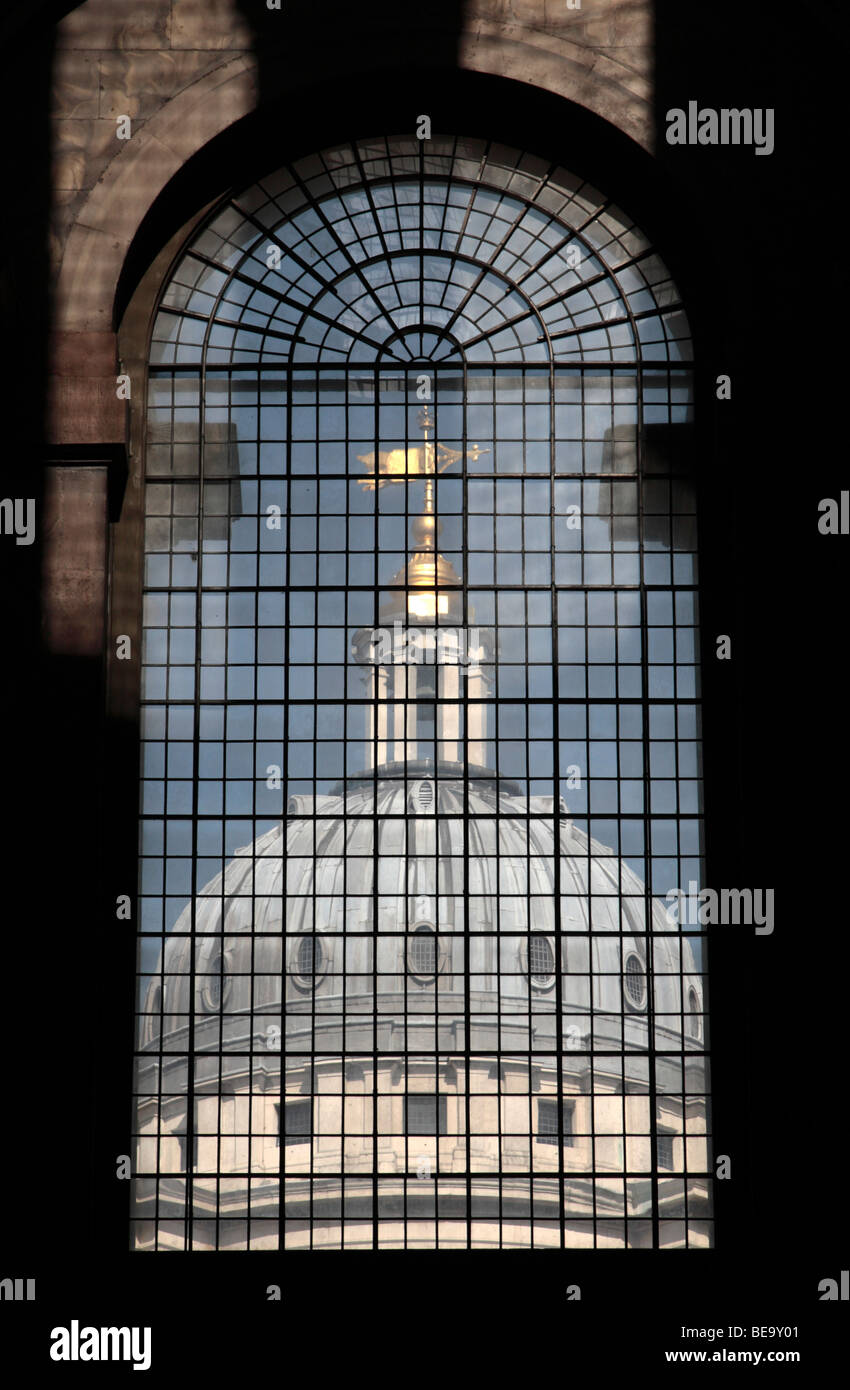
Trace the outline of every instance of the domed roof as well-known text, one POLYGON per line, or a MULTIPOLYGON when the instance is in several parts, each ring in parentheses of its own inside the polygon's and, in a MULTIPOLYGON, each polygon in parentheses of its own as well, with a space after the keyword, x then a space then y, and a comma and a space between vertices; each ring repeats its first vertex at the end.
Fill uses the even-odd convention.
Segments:
POLYGON ((196 896, 194 939, 191 904, 184 909, 164 947, 163 1033, 183 1033, 194 1011, 196 1048, 207 1031, 229 1035, 231 1046, 266 1032, 270 1023, 298 1029, 298 1015, 341 1035, 343 1013, 372 1011, 376 988, 379 1013, 409 1010, 411 932, 433 931, 433 979, 416 978, 418 1014, 439 991, 439 1012, 464 1014, 469 971, 469 1007, 484 1014, 496 1007, 532 1014, 537 1047, 556 1046, 557 995, 555 897, 561 896, 561 1003, 565 1029, 599 1047, 647 1048, 647 1002, 651 1003, 658 1045, 699 1046, 697 1038, 682 1034, 682 1012, 702 1013, 702 985, 689 944, 658 900, 652 900, 650 934, 645 933, 646 890, 640 879, 611 849, 588 837, 550 797, 521 797, 514 785, 489 776, 466 777, 441 765, 437 774, 390 775, 353 780, 328 795, 290 797, 287 819, 241 850, 196 896), (654 990, 647 1001, 647 944, 654 990), (192 1003, 193 948, 196 999, 192 1003))

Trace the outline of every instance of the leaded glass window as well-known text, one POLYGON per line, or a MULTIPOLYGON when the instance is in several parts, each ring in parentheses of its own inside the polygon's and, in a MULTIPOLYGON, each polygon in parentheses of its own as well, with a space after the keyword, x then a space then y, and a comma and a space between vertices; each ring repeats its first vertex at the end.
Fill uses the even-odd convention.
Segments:
POLYGON ((185 249, 163 290, 152 335, 147 410, 139 961, 133 1231, 135 1249, 420 1248, 709 1246, 713 1232, 702 932, 671 918, 667 892, 702 878, 702 813, 691 343, 685 311, 662 259, 626 213, 588 183, 531 155, 472 139, 396 139, 342 145, 280 170, 216 208, 185 249), (657 1173, 682 1152, 688 1200, 667 1220, 657 1173), (359 1216, 338 1217, 353 1183, 359 1216), (289 1112, 310 1118, 289 1143, 289 1112))

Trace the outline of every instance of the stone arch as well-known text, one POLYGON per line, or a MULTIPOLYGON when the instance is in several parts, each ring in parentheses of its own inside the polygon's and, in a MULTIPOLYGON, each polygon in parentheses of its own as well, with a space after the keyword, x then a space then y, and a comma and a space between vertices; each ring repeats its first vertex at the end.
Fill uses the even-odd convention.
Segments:
POLYGON ((59 332, 109 332, 112 328, 115 290, 127 251, 148 209, 172 177, 196 151, 253 109, 257 96, 255 64, 250 54, 241 54, 170 98, 113 159, 87 198, 67 238, 57 284, 55 325, 59 332))
MULTIPOLYGON (((115 291, 129 247, 151 205, 189 158, 258 106, 258 59, 243 48, 165 99, 129 141, 122 142, 79 208, 65 240, 55 293, 55 329, 59 333, 111 333, 115 291)), ((579 11, 540 16, 540 5, 518 4, 507 7, 498 0, 481 0, 467 7, 458 45, 458 67, 465 71, 508 78, 552 93, 589 110, 650 151, 652 143, 652 91, 645 58, 651 11, 650 4, 626 5, 617 0, 595 7, 592 21, 579 11)), ((245 43, 243 28, 234 12, 232 50, 245 43)), ((339 50, 331 56, 331 67, 342 66, 347 55, 339 50)), ((85 5, 77 13, 81 24, 87 11, 97 6, 85 5)), ((59 79, 67 50, 59 54, 59 79)))

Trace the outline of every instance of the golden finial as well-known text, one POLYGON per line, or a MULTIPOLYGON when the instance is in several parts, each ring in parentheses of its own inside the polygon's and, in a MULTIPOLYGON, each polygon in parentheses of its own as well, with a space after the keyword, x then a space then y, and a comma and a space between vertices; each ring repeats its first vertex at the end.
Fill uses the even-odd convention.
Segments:
MULTIPOLYGON (((367 490, 383 487, 387 484, 421 476, 429 480, 463 458, 465 451, 452 449, 428 437, 434 426, 430 407, 426 405, 419 414, 418 423, 423 432, 423 444, 373 452, 357 456, 358 461, 364 464, 370 475, 360 480, 360 485, 367 490)), ((468 445, 465 456, 473 462, 489 450, 477 445, 468 445)), ((426 483, 426 511, 433 511, 433 488, 426 483)))

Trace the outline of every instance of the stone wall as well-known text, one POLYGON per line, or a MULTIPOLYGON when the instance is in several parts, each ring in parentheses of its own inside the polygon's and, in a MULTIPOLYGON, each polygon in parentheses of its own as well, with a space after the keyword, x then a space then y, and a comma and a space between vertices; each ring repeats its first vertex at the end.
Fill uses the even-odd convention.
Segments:
MULTIPOLYGON (((194 152, 257 107, 262 46, 273 22, 291 23, 286 11, 271 13, 254 0, 264 32, 259 39, 246 18, 252 7, 233 0, 145 0, 131 8, 114 0, 87 0, 58 24, 54 82, 51 256, 55 299, 49 438, 55 444, 115 442, 125 437, 124 409, 113 395, 117 362, 113 320, 116 286, 131 242, 152 202, 194 152), (129 117, 129 138, 119 138, 120 118, 129 117)), ((469 0, 459 18, 457 5, 427 6, 422 16, 409 6, 393 7, 387 14, 359 12, 301 36, 305 53, 288 53, 284 79, 294 84, 341 70, 358 50, 369 61, 391 63, 393 52, 428 51, 417 30, 457 29, 456 58, 461 69, 508 77, 564 96, 603 117, 649 149, 652 141, 650 5, 646 0, 585 0, 580 10, 569 9, 565 0, 469 0)))

